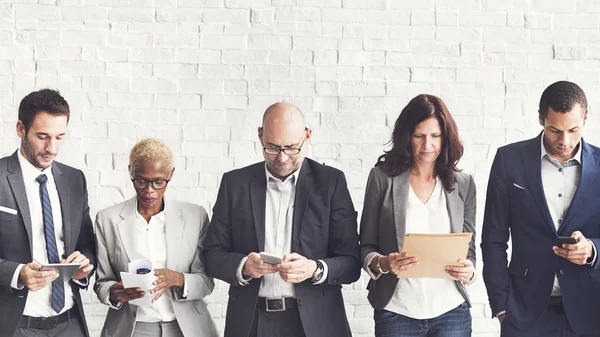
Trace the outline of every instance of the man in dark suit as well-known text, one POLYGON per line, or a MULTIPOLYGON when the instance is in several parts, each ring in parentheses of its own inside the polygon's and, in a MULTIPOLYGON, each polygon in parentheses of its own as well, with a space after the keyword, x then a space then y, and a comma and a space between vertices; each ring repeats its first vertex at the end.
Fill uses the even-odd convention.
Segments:
POLYGON ((21 102, 16 130, 21 140, 20 149, 8 157, 0 159, 0 337, 43 336, 66 336, 70 337, 89 336, 84 316, 79 288, 86 289, 95 264, 95 246, 92 223, 90 218, 85 177, 81 171, 54 161, 65 136, 70 113, 68 104, 57 91, 45 89, 28 94, 21 102), (41 266, 50 263, 75 263, 80 265, 71 279, 63 280, 56 271, 40 270, 41 266))
POLYGON ((258 135, 263 148, 265 161, 224 174, 205 242, 206 267, 208 275, 225 281, 230 284, 225 330, 225 337, 332 337, 351 336, 340 285, 355 282, 360 277, 360 267, 356 214, 348 190, 344 174, 340 171, 305 158, 306 146, 313 131, 305 127, 303 115, 297 107, 286 103, 276 103, 266 110, 258 135), (258 252, 265 252, 284 258, 281 263, 263 261, 258 252))
POLYGON ((493 314, 501 320, 501 336, 600 336, 600 273, 597 251, 600 244, 600 196, 597 191, 600 180, 600 149, 585 142, 582 135, 588 112, 586 96, 580 87, 571 82, 559 81, 546 88, 541 97, 539 107, 539 121, 544 131, 535 138, 499 148, 492 166, 489 180, 482 235, 483 273, 493 314), (507 267, 507 242, 510 236, 512 240, 512 254, 510 263, 507 267), (572 237, 576 243, 566 244, 558 237, 572 237))

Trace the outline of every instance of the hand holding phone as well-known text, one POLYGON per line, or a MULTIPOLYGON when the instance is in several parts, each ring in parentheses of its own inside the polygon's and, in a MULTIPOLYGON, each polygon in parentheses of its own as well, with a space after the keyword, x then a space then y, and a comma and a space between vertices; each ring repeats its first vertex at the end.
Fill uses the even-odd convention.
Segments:
POLYGON ((261 252, 260 254, 261 260, 262 258, 263 262, 274 265, 281 264, 282 262, 282 258, 265 252, 261 252))
POLYGON ((563 244, 575 244, 577 243, 577 239, 574 237, 567 237, 559 236, 557 239, 557 246, 562 247, 563 244))

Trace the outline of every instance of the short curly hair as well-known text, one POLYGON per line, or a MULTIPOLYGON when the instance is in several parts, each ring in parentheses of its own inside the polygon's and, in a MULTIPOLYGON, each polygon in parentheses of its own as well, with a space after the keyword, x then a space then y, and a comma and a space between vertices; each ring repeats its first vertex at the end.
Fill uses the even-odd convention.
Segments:
POLYGON ((577 84, 567 81, 558 81, 547 87, 542 94, 539 105, 539 113, 543 119, 547 118, 548 113, 550 108, 557 112, 564 113, 571 111, 576 104, 580 104, 581 108, 587 113, 588 104, 586 96, 584 92, 577 84))
POLYGON ((174 168, 173 159, 173 154, 169 146, 160 140, 152 138, 148 138, 140 141, 134 145, 130 152, 129 161, 130 169, 133 170, 141 163, 158 161, 165 165, 169 172, 174 168))

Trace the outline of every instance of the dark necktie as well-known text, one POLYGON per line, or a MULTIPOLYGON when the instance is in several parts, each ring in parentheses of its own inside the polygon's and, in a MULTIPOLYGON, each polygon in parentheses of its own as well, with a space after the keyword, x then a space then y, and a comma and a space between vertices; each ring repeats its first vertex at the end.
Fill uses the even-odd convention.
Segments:
MULTIPOLYGON (((45 174, 41 174, 35 179, 40 185, 39 190, 42 208, 44 233, 45 237, 47 254, 49 263, 60 263, 60 259, 58 253, 55 235, 52 208, 46 184, 47 180, 47 176, 45 174)), ((64 283, 60 277, 52 283, 51 302, 52 309, 58 313, 61 311, 64 306, 65 299, 64 290, 64 283)))

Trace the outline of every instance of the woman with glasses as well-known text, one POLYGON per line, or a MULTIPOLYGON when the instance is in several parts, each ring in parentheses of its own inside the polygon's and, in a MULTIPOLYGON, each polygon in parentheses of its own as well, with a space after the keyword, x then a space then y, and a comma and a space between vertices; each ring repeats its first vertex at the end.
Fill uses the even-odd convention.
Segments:
POLYGON ((94 288, 99 300, 110 307, 101 333, 103 337, 141 336, 156 337, 171 337, 192 336, 210 337, 217 336, 216 328, 207 310, 203 298, 211 293, 214 287, 214 281, 206 275, 202 253, 202 247, 209 221, 207 213, 201 206, 165 198, 164 194, 174 172, 172 152, 167 145, 157 139, 144 139, 135 145, 130 152, 129 173, 136 196, 128 200, 100 211, 96 219, 96 237, 98 253, 97 279, 94 288), (124 288, 120 276, 120 272, 128 272, 128 263, 142 256, 152 262, 153 270, 138 270, 138 273, 153 272, 156 278, 152 289, 124 288), (151 304, 138 306, 128 302, 146 296, 152 297, 151 304))
POLYGON ((418 95, 409 102, 396 120, 391 141, 392 148, 379 157, 368 178, 360 229, 361 255, 364 268, 371 277, 368 298, 374 309, 375 337, 471 337, 470 301, 465 285, 473 282, 475 259, 475 210, 476 206, 475 185, 472 176, 458 170, 457 164, 463 153, 463 147, 459 139, 456 124, 442 100, 432 95, 418 95), (446 272, 455 280, 427 278, 398 278, 418 262, 418 257, 401 254, 405 233, 459 233, 463 232, 473 233, 466 259, 457 261, 462 267, 446 266, 446 272))

